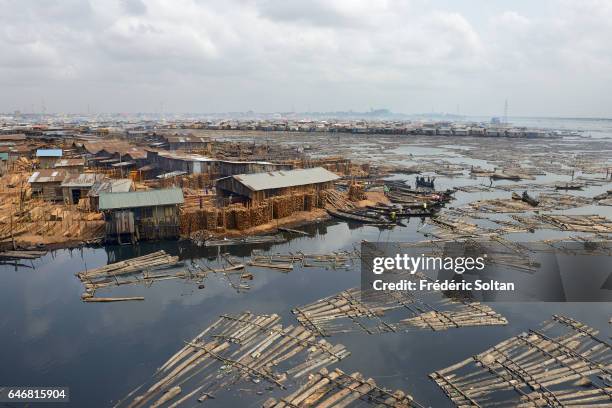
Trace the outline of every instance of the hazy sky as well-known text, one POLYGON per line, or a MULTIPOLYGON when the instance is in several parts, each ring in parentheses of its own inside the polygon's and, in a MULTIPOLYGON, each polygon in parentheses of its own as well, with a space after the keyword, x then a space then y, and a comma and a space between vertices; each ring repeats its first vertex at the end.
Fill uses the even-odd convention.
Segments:
POLYGON ((40 111, 43 104, 48 112, 87 112, 89 105, 90 112, 149 112, 304 111, 367 110, 380 107, 403 113, 440 112, 492 115, 502 115, 505 97, 509 101, 509 115, 612 116, 612 0, 546 1, 457 0, 439 1, 413 0, 314 0, 88 0, 0 0, 0 111, 40 111))

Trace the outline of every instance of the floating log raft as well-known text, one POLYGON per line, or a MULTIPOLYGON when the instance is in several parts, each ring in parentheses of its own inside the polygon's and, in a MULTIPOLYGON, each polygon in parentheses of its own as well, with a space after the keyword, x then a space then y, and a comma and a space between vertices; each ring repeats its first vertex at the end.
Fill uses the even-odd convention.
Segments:
POLYGON ((178 257, 168 255, 165 251, 161 250, 150 254, 111 264, 101 267, 78 273, 77 276, 83 281, 87 281, 92 282, 101 279, 105 279, 111 277, 136 273, 145 270, 152 270, 161 268, 174 266, 180 263, 178 257))
POLYGON ((350 266, 354 263, 354 260, 360 258, 360 252, 356 250, 351 251, 341 251, 324 254, 312 254, 299 252, 295 253, 279 254, 270 254, 254 253, 251 258, 250 264, 267 265, 273 268, 275 264, 284 266, 297 264, 303 267, 325 267, 338 268, 350 266))
POLYGON ((353 288, 319 300, 308 305, 294 308, 292 312, 301 324, 323 336, 359 330, 372 334, 420 329, 441 330, 458 327, 492 325, 507 325, 507 320, 488 306, 475 302, 450 300, 445 297, 429 304, 405 292, 363 291, 359 288, 353 288), (411 317, 398 321, 384 320, 385 314, 392 309, 401 309, 411 317))
POLYGON ((612 233, 612 221, 605 217, 600 215, 568 215, 548 214, 544 215, 525 216, 513 215, 512 218, 524 225, 532 229, 539 228, 549 228, 567 231, 597 233, 601 233, 605 234, 612 233))
POLYGON ((530 202, 525 201, 523 196, 513 193, 512 200, 506 199, 495 199, 476 201, 469 204, 468 207, 480 212, 493 213, 521 213, 534 210, 535 206, 537 210, 544 211, 570 209, 592 204, 594 200, 584 197, 552 193, 548 194, 540 194, 537 200, 530 202))
POLYGON ((43 256, 47 253, 46 251, 26 250, 15 250, 11 251, 6 251, 0 252, 0 259, 35 259, 39 258, 43 256))
POLYGON ((252 244, 275 243, 282 243, 287 241, 283 236, 279 235, 265 235, 263 236, 250 236, 242 238, 229 238, 217 240, 218 239, 206 240, 204 242, 204 246, 208 247, 213 246, 224 246, 243 245, 252 244))
POLYGON ((330 373, 327 369, 321 369, 318 373, 311 375, 307 383, 291 394, 278 401, 272 397, 263 403, 263 408, 286 408, 293 407, 316 408, 342 407, 348 408, 366 405, 371 405, 377 407, 401 407, 405 408, 414 407, 424 407, 420 403, 416 402, 411 396, 400 390, 392 392, 378 386, 372 377, 367 379, 358 371, 350 375, 345 374, 342 370, 336 369, 330 373))
POLYGON ((254 315, 248 311, 238 315, 223 315, 214 323, 190 341, 163 364, 157 371, 147 389, 129 402, 125 399, 115 406, 126 406, 132 408, 147 406, 158 406, 168 402, 173 407, 197 401, 202 402, 209 398, 213 398, 216 392, 248 380, 264 381, 266 386, 270 385, 285 388, 283 384, 288 377, 299 378, 341 360, 351 353, 341 344, 333 345, 322 339, 317 339, 316 335, 302 326, 281 326, 279 315, 254 315))
MULTIPOLYGON (((163 250, 151 254, 111 264, 84 272, 76 274, 84 285, 85 291, 81 297, 86 302, 102 302, 119 301, 118 298, 106 298, 94 297, 97 290, 110 287, 135 284, 150 285, 156 282, 177 279, 190 280, 196 282, 201 282, 211 273, 219 273, 227 275, 232 272, 241 271, 245 268, 244 264, 238 264, 226 258, 227 264, 220 268, 213 268, 205 264, 193 262, 185 268, 169 271, 159 269, 171 268, 182 264, 177 257, 168 255, 163 250)), ((237 284, 227 277, 234 289, 246 289, 249 287, 241 281, 237 284)), ((124 299, 120 300, 142 300, 140 299, 124 299)))
POLYGON ((545 323, 542 330, 531 330, 506 340, 483 352, 444 369, 435 372, 429 375, 456 405, 462 407, 483 407, 493 404, 497 407, 612 407, 612 388, 606 379, 611 375, 612 347, 607 341, 597 336, 597 330, 565 316, 554 315, 551 321, 545 323))

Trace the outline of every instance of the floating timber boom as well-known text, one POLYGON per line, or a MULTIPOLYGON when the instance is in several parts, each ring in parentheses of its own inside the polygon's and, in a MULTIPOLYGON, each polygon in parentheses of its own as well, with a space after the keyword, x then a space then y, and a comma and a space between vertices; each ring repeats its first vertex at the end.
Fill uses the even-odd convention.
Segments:
POLYGON ((459 301, 443 298, 432 303, 428 304, 404 292, 363 291, 358 288, 352 288, 302 307, 297 307, 292 310, 301 324, 323 336, 328 336, 339 333, 349 332, 360 329, 370 334, 377 334, 387 332, 407 331, 413 329, 428 329, 437 331, 452 328, 471 326, 498 325, 507 325, 507 320, 488 306, 477 302, 459 301), (397 321, 384 321, 385 313, 393 309, 401 309, 407 312, 410 317, 397 321))
POLYGON ((134 408, 146 406, 159 406, 168 402, 173 407, 214 398, 214 393, 246 380, 265 380, 267 385, 274 385, 285 389, 283 383, 288 377, 299 378, 307 374, 339 361, 351 354, 342 344, 333 345, 322 339, 318 339, 314 333, 302 326, 282 326, 278 315, 255 315, 249 312, 245 312, 239 315, 223 315, 213 324, 190 341, 160 367, 152 380, 149 388, 140 395, 135 397, 129 404, 124 400, 116 405, 134 408))
POLYGON ((150 270, 165 267, 170 267, 179 264, 178 257, 168 255, 165 251, 161 250, 150 254, 111 264, 101 267, 78 273, 77 276, 83 281, 93 281, 98 279, 135 273, 145 270, 150 270))
POLYGON ((612 346, 602 338, 597 337, 597 330, 568 317, 554 315, 552 320, 545 323, 542 330, 533 330, 508 339, 481 353, 430 375, 456 405, 462 407, 482 407, 494 405, 498 407, 612 407, 612 387, 609 382, 612 362, 612 346))
POLYGON ((263 408, 279 408, 302 407, 306 408, 353 407, 367 405, 378 407, 394 407, 403 408, 416 407, 420 408, 424 406, 415 402, 411 396, 400 390, 392 393, 378 386, 372 378, 366 379, 358 371, 350 375, 345 374, 342 370, 336 369, 330 373, 327 369, 321 369, 318 373, 311 375, 308 382, 293 393, 278 401, 272 397, 263 403, 263 408))

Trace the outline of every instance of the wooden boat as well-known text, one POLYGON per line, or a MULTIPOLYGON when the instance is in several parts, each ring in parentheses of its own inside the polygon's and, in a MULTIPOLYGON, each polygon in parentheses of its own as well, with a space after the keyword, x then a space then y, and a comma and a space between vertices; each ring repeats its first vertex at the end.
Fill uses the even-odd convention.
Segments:
POLYGON ((421 187, 425 188, 434 189, 434 185, 435 177, 426 180, 425 177, 416 176, 416 188, 421 187))
POLYGON ((396 208, 389 206, 368 206, 368 208, 382 215, 390 216, 393 211, 395 211, 397 217, 401 218, 414 217, 430 217, 436 214, 436 210, 433 208, 427 210, 423 210, 422 206, 412 210, 409 208, 396 208))
POLYGON ((354 221, 368 224, 373 225, 395 225, 396 223, 389 221, 385 219, 377 218, 372 217, 350 212, 338 210, 327 209, 327 212, 332 216, 341 219, 349 221, 354 221))

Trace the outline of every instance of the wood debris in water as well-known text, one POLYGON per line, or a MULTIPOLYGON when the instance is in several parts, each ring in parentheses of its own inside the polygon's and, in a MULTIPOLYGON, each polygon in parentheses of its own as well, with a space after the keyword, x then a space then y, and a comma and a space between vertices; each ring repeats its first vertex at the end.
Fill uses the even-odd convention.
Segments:
POLYGON ((263 408, 278 408, 301 407, 307 408, 352 407, 367 405, 378 407, 424 407, 403 391, 399 390, 392 392, 378 386, 373 378, 366 379, 359 371, 349 375, 338 368, 330 372, 326 369, 322 369, 317 373, 311 375, 307 383, 291 394, 279 400, 271 398, 264 402, 263 408))
POLYGON ((48 251, 28 250, 13 250, 11 251, 4 251, 0 252, 0 259, 36 259, 41 257, 45 255, 48 251))
POLYGON ((357 250, 351 251, 339 251, 326 254, 312 254, 299 252, 282 254, 264 254, 260 252, 255 252, 252 256, 249 265, 259 267, 278 269, 292 270, 294 265, 298 265, 304 267, 327 267, 335 269, 347 267, 353 265, 356 259, 359 259, 361 253, 357 250))
POLYGON ((546 322, 541 330, 531 330, 506 340, 483 352, 444 369, 435 372, 429 375, 458 407, 496 406, 501 407, 608 407, 612 406, 612 388, 609 382, 612 360, 612 345, 598 336, 596 330, 580 322, 564 316, 554 315, 550 322, 546 322))
POLYGON ((248 311, 238 315, 223 315, 213 324, 189 341, 157 370, 148 388, 130 401, 125 399, 116 405, 133 408, 147 406, 159 406, 168 402, 173 407, 197 401, 202 402, 209 398, 213 398, 217 392, 248 380, 258 383, 263 380, 265 384, 285 388, 284 383, 288 377, 299 378, 343 359, 351 353, 341 344, 334 345, 323 339, 318 339, 315 333, 299 325, 282 326, 279 315, 255 315, 248 311))
POLYGON ((565 231, 596 233, 608 234, 612 232, 612 220, 600 215, 577 215, 543 214, 541 215, 525 216, 513 215, 512 218, 531 229, 555 229, 565 231))
POLYGON ((407 292, 363 291, 359 288, 352 288, 301 307, 297 307, 292 310, 301 324, 323 336, 360 330, 370 334, 378 334, 388 332, 406 331, 416 329, 442 330, 459 327, 507 324, 507 320, 488 306, 477 302, 444 298, 436 300, 430 304, 416 298, 407 292), (386 315, 394 309, 401 309, 400 317, 394 319, 386 315))
MULTIPOLYGON (((534 207, 523 201, 511 199, 490 199, 486 200, 476 201, 469 204, 469 208, 480 212, 493 213, 521 213, 534 210, 534 207)), ((535 209, 542 211, 570 209, 592 204, 593 200, 588 198, 578 196, 561 194, 549 193, 551 194, 541 194, 537 197, 539 202, 538 206, 535 209)))
POLYGON ((242 281, 242 274, 238 283, 229 278, 228 274, 237 271, 243 271, 245 265, 233 262, 226 257, 227 264, 219 268, 213 268, 207 265, 199 263, 193 263, 184 269, 169 271, 164 271, 160 269, 168 269, 182 264, 177 256, 170 256, 162 250, 150 254, 114 263, 98 268, 76 274, 84 285, 85 291, 81 298, 87 302, 103 302, 94 297, 97 290, 109 287, 137 284, 150 285, 155 282, 176 279, 192 280, 199 283, 211 273, 220 273, 226 276, 231 286, 238 290, 249 289, 242 281))

